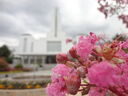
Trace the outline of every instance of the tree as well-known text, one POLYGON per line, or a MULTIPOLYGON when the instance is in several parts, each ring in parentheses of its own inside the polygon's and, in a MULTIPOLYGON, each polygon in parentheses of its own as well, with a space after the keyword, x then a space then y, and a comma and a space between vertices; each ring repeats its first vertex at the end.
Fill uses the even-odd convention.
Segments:
POLYGON ((0 57, 5 58, 6 62, 11 63, 12 63, 12 61, 13 57, 11 56, 11 52, 9 48, 7 47, 9 46, 4 45, 0 47, 0 57))
POLYGON ((11 51, 9 49, 6 45, 2 45, 4 46, 0 47, 0 57, 5 57, 6 58, 10 56, 11 55, 11 51))
POLYGON ((107 18, 111 16, 116 15, 119 19, 123 20, 122 21, 126 26, 128 29, 128 12, 127 14, 128 6, 128 0, 98 0, 99 8, 97 9, 105 15, 105 18, 107 18))

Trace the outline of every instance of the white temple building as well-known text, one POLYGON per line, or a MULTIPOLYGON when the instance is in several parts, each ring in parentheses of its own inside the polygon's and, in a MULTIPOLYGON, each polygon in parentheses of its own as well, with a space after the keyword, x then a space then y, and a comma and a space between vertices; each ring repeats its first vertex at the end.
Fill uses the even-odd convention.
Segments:
POLYGON ((54 16, 53 28, 50 28, 54 30, 53 31, 48 33, 46 38, 35 39, 32 35, 28 34, 23 34, 19 39, 19 44, 18 48, 15 53, 14 56, 15 56, 14 63, 17 64, 25 64, 23 65, 32 64, 40 64, 44 66, 44 65, 49 64, 56 63, 55 59, 55 55, 59 53, 65 53, 71 48, 72 44, 73 43, 70 43, 66 44, 66 39, 70 37, 67 37, 65 33, 60 30, 60 19, 59 21, 57 10, 53 13, 55 13, 54 16))

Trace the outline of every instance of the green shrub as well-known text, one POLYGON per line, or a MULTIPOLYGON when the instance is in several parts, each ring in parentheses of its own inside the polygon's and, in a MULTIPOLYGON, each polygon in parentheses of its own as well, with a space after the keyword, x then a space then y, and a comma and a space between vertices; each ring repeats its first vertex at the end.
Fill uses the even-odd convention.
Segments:
POLYGON ((18 64, 14 67, 17 69, 23 69, 23 65, 22 64, 18 64))
POLYGON ((13 62, 13 57, 7 57, 6 60, 8 63, 12 64, 13 62))

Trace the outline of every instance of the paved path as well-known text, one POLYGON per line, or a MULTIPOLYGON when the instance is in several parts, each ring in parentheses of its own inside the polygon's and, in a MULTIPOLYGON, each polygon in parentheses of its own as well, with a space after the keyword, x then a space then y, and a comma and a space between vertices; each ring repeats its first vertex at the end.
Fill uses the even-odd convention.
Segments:
POLYGON ((25 77, 29 76, 27 77, 32 76, 30 77, 39 76, 50 76, 51 75, 51 71, 49 70, 40 70, 42 71, 38 71, 28 72, 18 73, 12 74, 8 74, 8 78, 7 76, 6 78, 4 73, 3 76, 0 77, 0 80, 10 80, 14 77, 24 77, 25 75, 25 77))
POLYGON ((50 76, 51 74, 51 70, 41 70, 43 71, 38 71, 28 72, 16 74, 16 76, 22 76, 20 75, 25 76, 43 76, 41 75, 46 76, 50 76))

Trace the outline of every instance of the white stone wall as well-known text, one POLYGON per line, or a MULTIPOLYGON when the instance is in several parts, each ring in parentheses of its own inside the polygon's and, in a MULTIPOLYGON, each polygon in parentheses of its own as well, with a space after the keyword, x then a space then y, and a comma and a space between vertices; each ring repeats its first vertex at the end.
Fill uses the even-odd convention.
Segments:
POLYGON ((53 37, 55 36, 48 35, 48 37, 46 38, 35 39, 32 35, 23 35, 21 36, 19 46, 17 51, 16 54, 55 54, 63 52, 61 53, 63 53, 67 52, 69 49, 70 47, 71 49, 72 43, 66 44, 66 42, 65 42, 68 37, 65 37, 67 36, 63 33, 64 34, 60 33, 62 34, 58 34, 58 37, 53 37), (61 48, 62 48, 61 52, 52 52, 47 52, 47 42, 50 41, 60 41, 61 43, 61 48), (26 38, 27 39, 26 43, 25 43, 24 39, 26 38), (25 51, 24 49, 25 47, 25 51))

